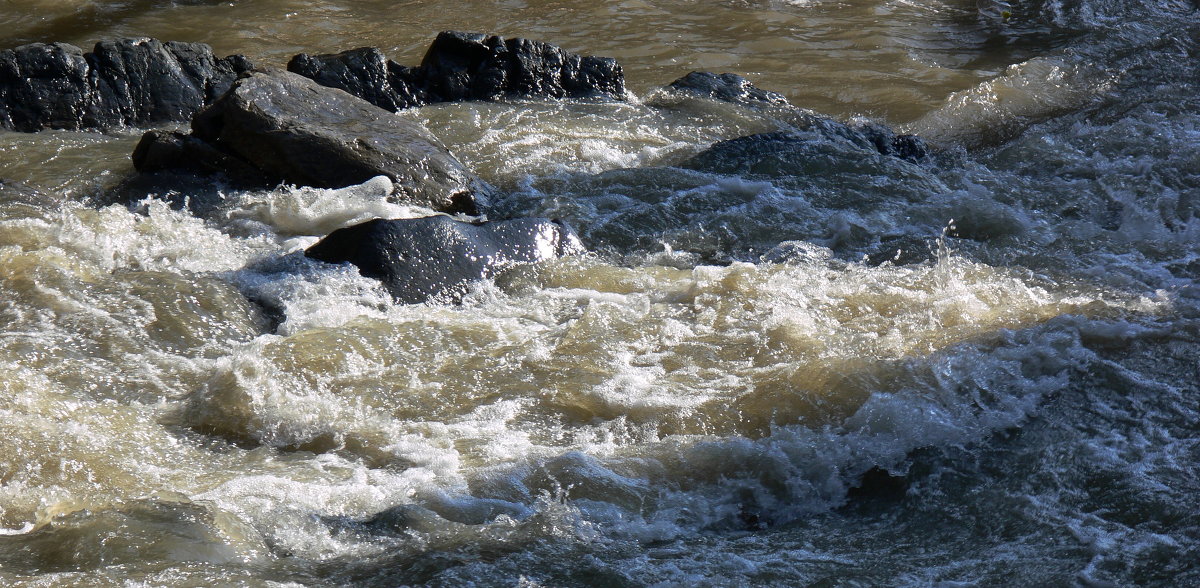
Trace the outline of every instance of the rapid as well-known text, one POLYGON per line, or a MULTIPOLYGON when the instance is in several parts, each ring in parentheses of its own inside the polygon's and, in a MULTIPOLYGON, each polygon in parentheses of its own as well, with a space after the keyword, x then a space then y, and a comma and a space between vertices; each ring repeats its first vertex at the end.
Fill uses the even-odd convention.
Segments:
POLYGON ((591 253, 513 269, 472 287, 461 304, 396 304, 378 281, 301 255, 324 234, 368 219, 424 217, 433 211, 390 201, 387 177, 339 190, 284 186, 262 192, 186 184, 132 204, 113 203, 112 188, 133 172, 128 156, 144 130, 0 132, 0 178, 37 187, 43 195, 0 199, 0 584, 15 586, 399 586, 784 586, 1197 585, 1200 581, 1200 17, 1191 0, 510 1, 461 3, 307 0, 249 2, 16 0, 0 6, 0 50, 39 40, 89 45, 100 39, 136 35, 201 43, 281 67, 291 55, 374 46, 401 63, 416 63, 437 31, 453 29, 526 37, 621 61, 632 100, 459 102, 402 110, 396 115, 421 123, 500 193, 487 217, 547 216, 572 225, 591 253), (804 109, 745 107, 673 93, 663 86, 694 69, 738 73, 809 111, 849 122, 873 120, 925 138, 933 152, 921 161, 870 155, 815 129, 804 109), (734 161, 704 154, 715 142, 779 130, 809 139, 734 161))

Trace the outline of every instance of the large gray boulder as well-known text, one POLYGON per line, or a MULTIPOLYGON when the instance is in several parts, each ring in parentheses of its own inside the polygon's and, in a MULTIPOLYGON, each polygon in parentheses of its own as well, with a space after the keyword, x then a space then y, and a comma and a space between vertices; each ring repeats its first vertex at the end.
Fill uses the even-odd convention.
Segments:
POLYGON ((98 42, 91 53, 84 53, 80 48, 64 43, 35 43, 0 52, 0 127, 23 132, 33 132, 44 129, 102 129, 129 126, 144 126, 183 121, 227 90, 239 74, 252 66, 244 56, 233 56, 217 60, 209 46, 197 43, 163 42, 148 38, 128 38, 98 42))
POLYGON ((457 221, 445 216, 434 216, 422 218, 389 220, 378 219, 334 231, 304 252, 307 257, 331 263, 352 263, 363 276, 381 280, 395 299, 402 303, 418 303, 427 301, 452 302, 461 299, 470 283, 489 278, 510 267, 584 252, 584 248, 572 230, 560 222, 541 218, 524 218, 475 224, 457 221))
POLYGON ((391 177, 397 189, 396 200, 424 205, 440 211, 476 213, 490 189, 453 157, 442 143, 419 124, 398 117, 349 94, 286 71, 254 71, 238 80, 227 93, 193 118, 191 135, 153 131, 146 134, 132 156, 137 170, 145 172, 179 168, 204 173, 220 170, 240 179, 253 178, 324 188, 337 188, 358 184, 380 175, 391 177))
POLYGON ((469 100, 493 100, 505 98, 579 98, 596 97, 619 101, 627 98, 622 69, 614 59, 573 54, 549 43, 517 38, 507 39, 475 33, 449 31, 438 34, 418 67, 407 67, 386 59, 377 48, 359 48, 335 54, 297 55, 288 64, 288 70, 311 78, 324 85, 339 88, 391 111, 432 103, 469 100))

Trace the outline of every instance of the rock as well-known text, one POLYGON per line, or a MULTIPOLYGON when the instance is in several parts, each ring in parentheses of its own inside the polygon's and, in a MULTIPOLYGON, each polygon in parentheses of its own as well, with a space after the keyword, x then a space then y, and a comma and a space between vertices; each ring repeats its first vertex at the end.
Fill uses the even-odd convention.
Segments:
POLYGON ((878 247, 864 256, 863 264, 874 267, 887 263, 898 266, 917 264, 937 259, 936 244, 933 239, 912 235, 885 236, 878 247))
POLYGON ((35 43, 0 52, 0 127, 23 132, 34 132, 46 128, 76 130, 150 125, 183 121, 227 90, 239 73, 250 69, 251 63, 242 55, 216 59, 209 46, 195 43, 163 42, 148 38, 107 40, 96 44, 92 53, 83 53, 80 48, 64 43, 35 43))
POLYGON ((824 175, 842 173, 877 173, 881 164, 880 155, 890 155, 879 151, 873 142, 846 125, 830 120, 825 124, 794 132, 776 132, 756 134, 718 142, 681 164, 683 168, 730 175, 752 175, 768 177, 810 175, 824 175))
POLYGON ((696 71, 676 80, 669 85, 669 89, 721 101, 752 106, 772 106, 791 107, 786 98, 778 93, 757 88, 743 77, 730 73, 718 74, 696 71))
POLYGON ((489 278, 514 265, 541 261, 584 252, 583 246, 573 232, 561 222, 538 218, 525 218, 476 224, 457 221, 445 216, 432 216, 423 218, 390 220, 378 219, 334 231, 304 252, 307 257, 331 263, 349 262, 357 267, 363 276, 380 279, 395 299, 402 303, 418 303, 428 301, 458 301, 472 282, 489 278))
POLYGON ((361 48, 334 54, 296 56, 288 63, 288 70, 312 79, 323 85, 341 89, 390 111, 432 103, 468 100, 493 100, 505 98, 573 98, 600 97, 615 100, 625 100, 625 89, 622 69, 614 59, 576 55, 548 43, 517 38, 505 40, 501 37, 451 31, 440 33, 432 44, 419 67, 409 68, 387 60, 377 48, 361 48))
POLYGON ((424 127, 401 118, 342 91, 322 86, 307 78, 284 71, 255 71, 235 82, 231 90, 193 118, 191 136, 153 131, 146 134, 133 153, 135 168, 144 172, 175 168, 203 172, 216 169, 242 179, 257 174, 270 181, 325 188, 338 188, 359 184, 379 175, 389 176, 397 188, 397 199, 443 211, 476 214, 491 188, 472 174, 424 127))
POLYGON ((693 72, 671 83, 667 88, 671 91, 754 108, 771 107, 791 110, 790 116, 786 117, 788 123, 806 130, 816 130, 830 137, 840 137, 870 147, 881 154, 888 155, 915 162, 923 160, 929 153, 924 141, 914 135, 898 135, 888 127, 874 122, 862 121, 846 124, 824 116, 792 107, 783 95, 758 88, 742 77, 731 73, 715 74, 708 72, 693 72))
POLYGON ((61 197, 44 193, 21 182, 0 178, 0 206, 14 204, 48 209, 56 206, 61 203, 61 197))
POLYGON ((909 488, 909 482, 903 475, 895 475, 885 469, 876 466, 866 471, 862 476, 857 485, 847 490, 847 498, 855 500, 875 499, 895 502, 903 499, 906 495, 909 488))
POLYGON ((189 134, 173 131, 152 130, 144 134, 131 156, 136 169, 144 173, 172 170, 187 171, 203 175, 221 174, 239 184, 262 185, 269 182, 262 172, 246 161, 222 151, 213 145, 189 134))
POLYGON ((431 102, 419 78, 412 68, 408 68, 387 60, 380 50, 375 48, 360 48, 333 54, 314 55, 300 54, 293 57, 286 67, 289 71, 310 78, 322 85, 343 90, 377 106, 393 112, 403 109, 427 104, 431 102))
POLYGON ((906 134, 897 135, 889 128, 881 124, 869 122, 850 126, 851 130, 860 134, 872 144, 880 154, 893 156, 910 161, 917 162, 924 160, 928 154, 928 148, 923 140, 916 135, 906 134))

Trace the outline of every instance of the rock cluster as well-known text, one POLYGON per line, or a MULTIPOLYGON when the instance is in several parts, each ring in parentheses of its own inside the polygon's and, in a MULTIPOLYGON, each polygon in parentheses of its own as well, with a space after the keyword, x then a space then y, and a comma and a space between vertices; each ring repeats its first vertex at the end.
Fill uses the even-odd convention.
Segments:
POLYGON ((388 60, 376 48, 361 48, 335 54, 297 55, 288 63, 288 70, 313 79, 320 84, 341 89, 390 111, 433 103, 467 100, 492 100, 515 97, 530 98, 575 98, 598 97, 624 101, 626 93, 622 69, 615 59, 578 55, 544 42, 450 31, 438 35, 418 67, 407 67, 388 60))
POLYGON ((163 42, 147 38, 98 42, 91 53, 84 53, 80 48, 64 43, 35 43, 0 52, 0 127, 23 132, 32 132, 44 129, 80 129, 154 125, 185 120, 202 107, 225 93, 238 75, 252 67, 243 55, 216 59, 210 47, 198 43, 163 42))
MULTIPOLYGON (((67 44, 32 44, 0 52, 0 127, 27 133, 44 129, 101 129, 191 121, 191 133, 150 129, 131 155, 137 170, 147 173, 168 170, 222 175, 237 182, 265 186, 281 183, 336 189, 387 175, 395 188, 393 199, 451 213, 480 214, 493 190, 464 166, 423 126, 392 114, 397 110, 439 102, 517 98, 595 98, 624 101, 626 92, 621 68, 614 59, 580 56, 543 42, 457 32, 440 33, 418 67, 406 67, 386 59, 378 49, 362 48, 335 54, 294 56, 286 70, 256 69, 241 55, 217 59, 208 46, 137 38, 100 42, 90 54, 67 44)), ((540 218, 475 223, 436 216, 413 219, 371 221, 332 232, 304 253, 309 258, 334 263, 352 263, 365 276, 380 279, 397 302, 459 301, 471 282, 492 277, 509 266, 584 252, 578 237, 561 222, 540 218)), ((693 72, 669 85, 671 95, 723 101, 786 114, 795 132, 754 135, 717 143, 680 166, 710 173, 792 173, 806 162, 831 173, 852 162, 923 160, 928 154, 921 140, 870 122, 844 123, 790 106, 783 95, 758 88, 738 75, 693 72)), ((0 200, 19 202, 33 197, 23 188, 0 183, 0 200)))

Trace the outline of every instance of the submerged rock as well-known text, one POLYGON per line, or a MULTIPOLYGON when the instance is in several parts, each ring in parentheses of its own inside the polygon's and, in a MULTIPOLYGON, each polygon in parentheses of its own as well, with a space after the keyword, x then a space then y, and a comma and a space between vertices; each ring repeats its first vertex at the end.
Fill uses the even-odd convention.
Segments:
POLYGON ((756 134, 718 142, 681 164, 684 168, 731 175, 746 175, 770 177, 792 175, 824 175, 840 173, 874 173, 887 171, 881 164, 880 155, 892 155, 879 150, 874 142, 867 137, 836 121, 828 121, 829 124, 809 128, 799 132, 773 132, 756 134))
POLYGON ((667 87, 671 90, 727 102, 753 106, 763 105, 789 107, 788 101, 782 94, 758 88, 743 77, 732 73, 715 74, 710 72, 696 71, 674 81, 667 87))
POLYGON ((183 121, 226 91, 240 72, 248 71, 252 65, 245 57, 238 55, 217 59, 209 46, 197 43, 163 42, 149 38, 128 38, 97 43, 90 54, 66 43, 34 43, 0 52, 0 126, 22 132, 33 132, 48 128, 69 130, 149 125, 183 121))
POLYGON ((381 174, 395 182, 397 199, 443 211, 476 213, 491 189, 454 158, 442 143, 419 124, 404 120, 342 91, 320 85, 302 76, 282 71, 256 71, 238 80, 227 93, 193 118, 191 135, 153 131, 146 133, 132 155, 135 167, 143 173, 176 168, 205 173, 220 171, 236 179, 271 181, 325 188, 339 188, 362 183, 381 174))
POLYGON ((573 54, 549 43, 518 38, 508 39, 480 34, 450 31, 440 33, 431 45, 419 67, 406 67, 386 59, 377 48, 359 48, 335 54, 297 55, 288 63, 288 70, 310 78, 323 85, 341 89, 391 111, 432 103, 467 100, 494 100, 504 98, 573 98, 600 97, 615 100, 625 100, 625 87, 622 69, 614 59, 573 54))
POLYGON ((49 208, 59 203, 59 197, 49 195, 23 183, 11 180, 0 178, 0 205, 15 204, 49 208))
POLYGON ((856 121, 848 124, 837 121, 831 118, 792 107, 782 94, 758 88, 741 76, 729 73, 692 72, 673 82, 667 87, 671 92, 715 100, 755 108, 775 108, 790 111, 787 122, 805 130, 815 130, 832 138, 847 139, 884 154, 915 162, 923 160, 928 154, 928 149, 923 140, 914 135, 897 134, 885 125, 867 121, 856 121))
POLYGON ((335 231, 304 252, 307 257, 331 263, 352 263, 363 276, 380 279, 395 299, 403 303, 420 303, 428 300, 455 301, 461 299, 470 283, 492 277, 508 267, 582 253, 584 248, 572 230, 560 222, 541 218, 526 218, 475 224, 457 221, 445 216, 433 216, 423 218, 388 220, 378 219, 335 231))

